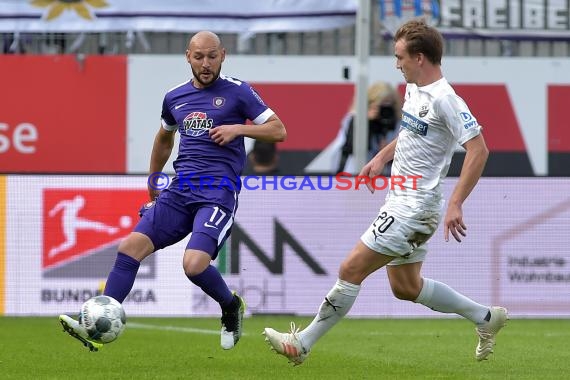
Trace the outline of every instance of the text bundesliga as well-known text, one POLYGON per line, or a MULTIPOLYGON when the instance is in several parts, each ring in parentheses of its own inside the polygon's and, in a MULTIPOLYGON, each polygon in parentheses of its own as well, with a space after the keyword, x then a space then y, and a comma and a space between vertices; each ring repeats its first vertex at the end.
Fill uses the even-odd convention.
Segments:
MULTIPOLYGON (((358 175, 354 176, 346 172, 341 172, 333 176, 264 176, 248 175, 234 180, 227 177, 219 177, 198 175, 194 173, 178 173, 178 182, 177 186, 180 190, 189 189, 193 190, 226 188, 232 190, 334 190, 358 190, 370 184, 375 190, 393 189, 412 190, 417 190, 417 181, 421 179, 421 175, 405 175, 380 176, 371 177, 358 175)), ((162 172, 154 172, 148 178, 148 186, 156 190, 164 190, 170 185, 170 177, 162 172)))

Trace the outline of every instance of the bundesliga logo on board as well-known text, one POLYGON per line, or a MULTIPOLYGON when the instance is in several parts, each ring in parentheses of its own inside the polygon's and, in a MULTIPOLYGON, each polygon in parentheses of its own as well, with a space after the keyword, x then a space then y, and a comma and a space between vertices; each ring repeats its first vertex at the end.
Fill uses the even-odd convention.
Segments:
POLYGON ((73 278, 77 277, 96 278, 105 278, 112 263, 119 242, 130 233, 138 219, 137 211, 148 198, 146 191, 140 190, 93 189, 43 189, 43 239, 42 262, 43 276, 73 278), (102 256, 108 256, 110 260, 105 260, 102 256))

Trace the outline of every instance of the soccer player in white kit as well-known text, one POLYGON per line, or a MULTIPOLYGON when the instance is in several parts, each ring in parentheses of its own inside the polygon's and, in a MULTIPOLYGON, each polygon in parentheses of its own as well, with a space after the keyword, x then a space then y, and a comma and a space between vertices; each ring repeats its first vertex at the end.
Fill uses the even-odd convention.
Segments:
MULTIPOLYGON (((296 365, 303 363, 316 342, 348 313, 354 303, 365 278, 385 265, 392 291, 396 298, 422 304, 441 313, 455 313, 473 322, 479 339, 474 355, 478 361, 484 360, 492 353, 496 335, 508 320, 506 308, 481 305, 440 282, 421 276, 421 268, 427 252, 424 243, 435 233, 441 218, 443 203, 441 185, 446 175, 457 143, 465 147, 466 153, 459 179, 450 197, 444 219, 444 238, 448 242, 450 233, 459 243, 466 234, 466 226, 463 220, 462 205, 480 178, 488 156, 488 151, 478 123, 466 104, 454 91, 442 74, 441 65, 443 38, 439 31, 421 19, 413 19, 403 24, 394 35, 396 66, 401 71, 407 83, 399 135, 395 140, 383 149, 361 169, 360 175, 372 178, 380 174, 385 164, 393 159, 392 176, 420 176, 415 188, 406 182, 404 190, 397 186, 387 194, 386 201, 378 215, 341 265, 338 280, 326 296, 315 317, 306 329, 299 331, 292 321, 290 333, 281 333, 271 328, 265 328, 264 334, 270 347, 296 365)), ((374 187, 369 183, 369 190, 374 193, 374 187)))

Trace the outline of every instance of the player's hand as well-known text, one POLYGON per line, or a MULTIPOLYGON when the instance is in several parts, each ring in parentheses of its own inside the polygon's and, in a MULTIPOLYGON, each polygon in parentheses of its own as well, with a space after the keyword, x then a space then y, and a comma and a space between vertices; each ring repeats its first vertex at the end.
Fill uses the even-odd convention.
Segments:
MULTIPOLYGON (((371 179, 371 180, 382 173, 384 165, 380 160, 375 157, 365 165, 360 172, 358 176, 365 176, 371 179)), ((370 181, 365 183, 370 192, 372 193, 376 192, 372 181, 370 181)))
POLYGON ((157 189, 150 186, 148 188, 149 197, 150 201, 154 201, 159 195, 160 194, 160 190, 157 189))
POLYGON ((213 128, 209 129, 209 135, 213 141, 220 145, 225 145, 229 143, 235 139, 239 135, 238 130, 241 125, 235 124, 233 125, 223 125, 213 128))
POLYGON ((450 204, 447 209, 447 210, 444 222, 444 235, 445 241, 449 241, 449 233, 451 233, 457 242, 461 242, 461 236, 466 237, 466 232, 467 228, 462 218, 462 211, 461 206, 454 204, 450 204))

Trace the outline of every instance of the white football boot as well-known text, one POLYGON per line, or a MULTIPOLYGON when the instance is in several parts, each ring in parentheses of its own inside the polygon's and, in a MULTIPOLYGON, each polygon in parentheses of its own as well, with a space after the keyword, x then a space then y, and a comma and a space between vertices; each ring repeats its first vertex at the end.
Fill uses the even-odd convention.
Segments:
POLYGON ((508 313, 506 308, 494 306, 490 310, 491 316, 490 320, 481 326, 477 327, 476 331, 479 338, 478 344, 476 348, 475 355, 478 361, 486 360, 489 355, 493 352, 493 348, 495 344, 495 339, 500 329, 504 327, 508 318, 508 313))
POLYGON ((309 354, 309 350, 306 350, 302 345, 298 337, 299 329, 295 326, 294 322, 291 322, 290 331, 289 333, 281 333, 271 328, 265 328, 263 334, 265 336, 265 340, 271 347, 273 351, 286 357, 291 364, 298 365, 302 364, 309 354))

